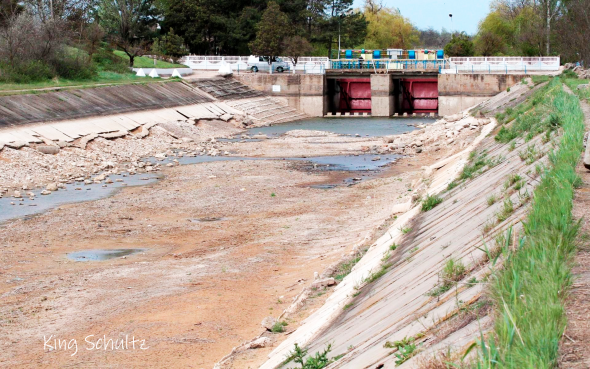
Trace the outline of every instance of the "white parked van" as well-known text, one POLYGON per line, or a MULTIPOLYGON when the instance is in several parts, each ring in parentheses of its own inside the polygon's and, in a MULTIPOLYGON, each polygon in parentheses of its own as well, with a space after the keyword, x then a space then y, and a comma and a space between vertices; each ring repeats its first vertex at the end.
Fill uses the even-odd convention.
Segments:
POLYGON ((247 65, 249 69, 253 72, 264 71, 269 72, 272 65, 272 71, 280 73, 290 70, 290 66, 289 63, 285 62, 279 57, 273 57, 269 65, 269 58, 261 56, 255 56, 251 55, 248 59, 247 65))

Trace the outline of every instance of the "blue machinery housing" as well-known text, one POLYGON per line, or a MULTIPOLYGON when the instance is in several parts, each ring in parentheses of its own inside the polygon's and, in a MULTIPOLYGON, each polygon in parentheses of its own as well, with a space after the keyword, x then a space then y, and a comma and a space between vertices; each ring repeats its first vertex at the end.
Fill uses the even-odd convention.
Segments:
POLYGON ((331 69, 358 70, 376 70, 374 69, 384 70, 439 70, 447 68, 448 62, 445 60, 390 60, 386 59, 380 60, 367 60, 342 59, 338 60, 330 60, 331 69))
POLYGON ((330 65, 331 69, 358 70, 428 70, 440 70, 447 67, 447 62, 444 58, 444 50, 403 50, 399 49, 377 50, 362 50, 335 50, 330 61, 330 65))

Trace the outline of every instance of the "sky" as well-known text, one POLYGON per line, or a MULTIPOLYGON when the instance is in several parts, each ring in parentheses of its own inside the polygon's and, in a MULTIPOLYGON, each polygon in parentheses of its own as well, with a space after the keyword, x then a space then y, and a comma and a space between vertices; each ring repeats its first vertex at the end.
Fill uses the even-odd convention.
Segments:
MULTIPOLYGON (((450 31, 463 31, 472 35, 476 33, 478 24, 489 12, 489 6, 492 0, 383 0, 383 4, 388 7, 399 8, 402 15, 410 19, 415 26, 420 29, 426 29, 430 27, 439 30, 443 27, 450 31), (448 14, 453 14, 452 22, 448 14)), ((365 0, 354 0, 354 7, 362 7, 365 0)))

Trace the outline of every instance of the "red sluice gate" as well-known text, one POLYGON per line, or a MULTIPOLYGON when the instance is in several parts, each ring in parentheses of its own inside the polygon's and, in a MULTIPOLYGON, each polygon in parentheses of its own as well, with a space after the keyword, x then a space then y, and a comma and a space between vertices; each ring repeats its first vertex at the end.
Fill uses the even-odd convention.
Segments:
POLYGON ((340 92, 339 111, 344 112, 358 113, 371 112, 371 95, 370 78, 361 78, 359 79, 341 79, 337 81, 340 87, 340 92))
POLYGON ((413 113, 438 113, 438 79, 403 79, 403 104, 402 108, 404 112, 413 113))

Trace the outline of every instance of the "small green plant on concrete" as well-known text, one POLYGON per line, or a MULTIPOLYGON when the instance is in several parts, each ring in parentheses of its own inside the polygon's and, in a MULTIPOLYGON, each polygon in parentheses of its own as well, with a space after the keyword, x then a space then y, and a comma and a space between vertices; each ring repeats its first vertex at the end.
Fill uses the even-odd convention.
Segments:
POLYGON ((272 197, 276 197, 276 195, 273 191, 273 194, 272 192, 270 196, 272 197))
POLYGON ((495 223, 493 220, 489 220, 485 223, 484 224, 482 230, 482 232, 484 235, 488 233, 495 227, 495 223))
POLYGON ((339 265, 335 275, 334 278, 339 281, 343 280, 352 270, 354 266, 358 263, 362 257, 362 253, 357 253, 357 255, 351 259, 339 265))
POLYGON ((414 253, 419 250, 419 247, 415 246, 417 247, 412 248, 410 251, 410 253, 414 253))
POLYGON ((397 359, 395 362, 396 365, 401 365, 415 355, 417 347, 415 343, 415 339, 412 337, 406 337, 400 341, 395 341, 392 343, 387 340, 383 347, 386 348, 393 348, 398 350, 394 354, 397 359))
POLYGON ((542 156, 542 155, 537 149, 535 145, 529 145, 525 150, 517 152, 521 160, 524 161, 529 165, 536 161, 536 160, 542 156))
POLYGON ((454 282, 460 281, 464 276, 466 272, 466 268, 460 259, 457 260, 453 258, 450 258, 445 265, 441 273, 441 278, 444 284, 451 284, 454 282))
POLYGON ((471 179, 479 174, 481 169, 485 166, 491 163, 489 159, 486 159, 487 153, 484 151, 478 154, 475 150, 470 153, 470 162, 465 165, 459 177, 459 179, 463 180, 467 179, 471 179))
POLYGON ((471 287, 478 283, 478 281, 476 277, 475 276, 471 278, 467 281, 467 286, 470 287, 471 287))
POLYGON ((495 194, 491 194, 493 195, 488 196, 486 200, 488 205, 489 206, 493 205, 497 200, 497 198, 495 194))
POLYGON ((353 306, 353 303, 350 303, 346 304, 343 308, 343 310, 347 310, 353 306))
POLYGON ((296 342, 294 349, 287 358, 284 363, 285 364, 291 361, 301 365, 301 369, 323 369, 335 360, 329 359, 328 355, 332 348, 330 343, 323 352, 318 352, 314 355, 308 357, 308 350, 300 348, 296 342))
POLYGON ((514 209, 514 205, 510 198, 504 200, 503 205, 499 213, 496 214, 496 218, 499 223, 504 221, 513 213, 514 209))
POLYGON ((458 186, 458 182, 454 180, 452 181, 448 184, 447 189, 449 191, 453 189, 458 186))
POLYGON ((441 203, 443 200, 442 198, 436 195, 428 195, 422 202, 422 211, 428 211, 432 209, 441 203))
POLYGON ((508 148, 511 153, 515 148, 516 147, 516 143, 513 139, 510 143, 509 147, 508 148))
POLYGON ((408 227, 404 227, 400 228, 400 230, 402 233, 403 234, 407 234, 411 232, 412 230, 412 228, 408 227))
POLYGON ((522 177, 520 175, 516 174, 510 174, 507 179, 504 187, 507 188, 511 187, 512 185, 521 180, 522 180, 522 177))
POLYGON ((390 264, 383 263, 380 269, 376 272, 371 271, 371 273, 365 278, 364 282, 368 284, 373 282, 380 278, 387 273, 388 268, 392 265, 390 264))
POLYGON ((518 198, 520 203, 523 204, 527 203, 530 199, 531 197, 529 192, 528 191, 528 190, 523 191, 525 192, 519 192, 518 194, 518 198))
POLYGON ((442 285, 438 285, 426 294, 427 296, 436 297, 437 297, 445 293, 451 289, 453 285, 449 285, 441 284, 442 285))
POLYGON ((288 323, 284 321, 276 321, 270 330, 274 333, 281 333, 285 331, 284 327, 288 325, 288 323))
POLYGON ((389 248, 392 252, 393 251, 397 249, 397 247, 398 247, 396 243, 392 243, 389 248))
POLYGON ((526 186, 526 181, 524 180, 520 180, 522 181, 518 181, 514 186, 514 188, 517 192, 518 191, 524 187, 526 186))

